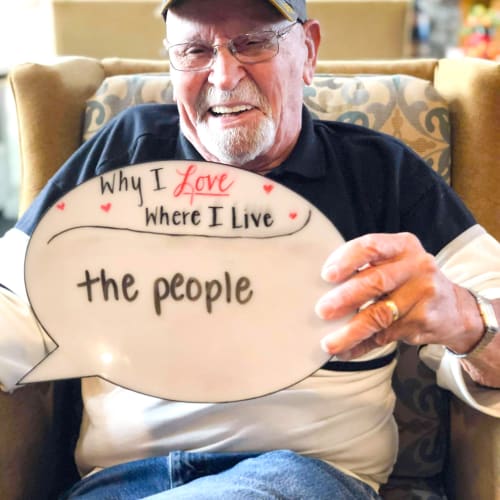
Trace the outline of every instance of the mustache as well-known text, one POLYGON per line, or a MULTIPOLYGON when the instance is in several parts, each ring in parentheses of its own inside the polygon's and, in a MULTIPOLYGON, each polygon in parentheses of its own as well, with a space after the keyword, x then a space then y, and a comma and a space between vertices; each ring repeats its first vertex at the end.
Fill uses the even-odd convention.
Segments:
POLYGON ((243 80, 234 89, 226 91, 218 89, 210 85, 206 85, 201 91, 196 103, 196 110, 199 119, 214 105, 222 105, 237 101, 249 104, 265 111, 269 109, 268 102, 254 83, 249 80, 243 80))

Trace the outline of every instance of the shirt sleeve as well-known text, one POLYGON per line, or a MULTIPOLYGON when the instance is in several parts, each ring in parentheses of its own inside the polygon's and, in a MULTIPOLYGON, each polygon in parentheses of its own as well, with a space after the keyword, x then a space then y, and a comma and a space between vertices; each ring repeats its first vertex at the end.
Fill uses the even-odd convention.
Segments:
MULTIPOLYGON (((500 298, 500 244, 479 225, 474 225, 452 241, 437 255, 436 259, 441 269, 450 280, 460 285, 473 290, 490 299, 500 298)), ((486 414, 500 418, 500 389, 492 389, 483 387, 475 383, 463 369, 460 360, 447 351, 443 346, 435 345, 429 345, 420 349, 420 356, 423 362, 436 372, 437 381, 440 386, 451 391, 469 405, 486 414)))
POLYGON ((0 389, 8 391, 13 390, 21 378, 45 357, 55 346, 52 340, 45 333, 37 321, 28 302, 24 279, 24 261, 29 238, 26 234, 15 228, 8 231, 0 240, 0 254, 2 258, 0 262, 0 389))
POLYGON ((25 375, 49 353, 55 346, 50 338, 46 335, 36 319, 29 305, 10 291, 4 288, 0 288, 0 390, 11 391, 16 388, 18 382, 25 375))
POLYGON ((28 301, 26 293, 24 278, 24 265, 25 257, 29 240, 29 236, 17 228, 13 228, 6 232, 4 236, 0 238, 0 286, 8 289, 26 302, 28 301))

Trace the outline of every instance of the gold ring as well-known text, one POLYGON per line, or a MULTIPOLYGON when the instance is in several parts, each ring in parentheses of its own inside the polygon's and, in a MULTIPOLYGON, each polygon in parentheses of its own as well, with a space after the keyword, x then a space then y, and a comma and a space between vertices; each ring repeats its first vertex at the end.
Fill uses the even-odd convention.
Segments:
POLYGON ((400 316, 399 310, 397 305, 396 305, 394 301, 390 300, 385 300, 384 303, 391 311, 392 315, 392 322, 394 322, 398 320, 400 316))

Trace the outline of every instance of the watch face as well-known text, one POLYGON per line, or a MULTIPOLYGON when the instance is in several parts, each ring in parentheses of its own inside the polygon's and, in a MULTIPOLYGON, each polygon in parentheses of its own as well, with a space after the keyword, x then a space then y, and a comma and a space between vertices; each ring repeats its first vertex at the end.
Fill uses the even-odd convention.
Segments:
POLYGON ((499 328, 498 323, 492 303, 487 299, 477 294, 471 290, 468 290, 475 300, 484 325, 483 335, 476 345, 469 351, 465 353, 457 353, 447 348, 445 349, 456 357, 463 359, 472 357, 477 355, 484 350, 498 332, 499 328))
POLYGON ((492 303, 487 299, 479 295, 475 297, 482 317, 486 332, 494 335, 498 332, 499 328, 498 322, 495 313, 492 303))
POLYGON ((483 350, 493 339, 498 332, 499 328, 498 323, 492 303, 487 299, 483 297, 479 296, 478 304, 485 327, 485 332, 483 336, 476 349, 474 349, 474 353, 477 354, 483 350))

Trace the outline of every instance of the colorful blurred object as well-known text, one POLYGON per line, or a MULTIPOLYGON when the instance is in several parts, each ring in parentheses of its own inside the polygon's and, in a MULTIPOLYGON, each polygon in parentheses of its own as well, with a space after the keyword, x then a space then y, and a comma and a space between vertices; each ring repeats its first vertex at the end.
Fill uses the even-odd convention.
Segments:
POLYGON ((500 37, 496 35, 500 26, 500 11, 493 8, 489 8, 481 4, 477 4, 472 6, 465 20, 461 33, 461 48, 466 56, 482 58, 500 61, 500 37))

